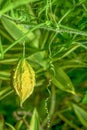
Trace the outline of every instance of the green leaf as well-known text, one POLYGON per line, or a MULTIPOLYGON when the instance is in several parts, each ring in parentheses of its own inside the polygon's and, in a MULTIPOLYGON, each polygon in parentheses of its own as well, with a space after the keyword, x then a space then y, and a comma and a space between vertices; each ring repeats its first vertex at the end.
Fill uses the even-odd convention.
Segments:
POLYGON ((2 115, 0 115, 0 130, 4 130, 4 119, 2 115))
POLYGON ((33 113, 30 124, 30 130, 40 130, 40 127, 38 114, 36 109, 34 109, 33 113))
POLYGON ((62 90, 70 93, 75 94, 74 86, 73 85, 69 77, 68 76, 61 67, 55 67, 54 72, 54 74, 51 74, 52 81, 55 86, 62 90))
POLYGON ((2 71, 0 71, 0 79, 5 80, 9 80, 10 78, 10 72, 2 71))
POLYGON ((77 116, 81 123, 86 127, 87 127, 87 112, 83 109, 75 104, 72 104, 72 105, 77 116))
POLYGON ((29 57, 28 59, 35 63, 39 65, 43 68, 44 68, 45 71, 48 67, 48 63, 46 57, 46 51, 39 51, 35 53, 30 56, 29 57))
MULTIPOLYGON (((12 38, 16 40, 21 37, 27 32, 30 31, 22 25, 18 24, 17 24, 11 20, 9 19, 7 15, 3 15, 1 18, 1 21, 3 25, 6 30, 12 37, 12 38)), ((30 33, 26 35, 26 37, 22 40, 27 41, 28 41, 28 42, 33 40, 35 37, 33 33, 31 31, 30 33)))
POLYGON ((87 103, 87 90, 83 98, 82 103, 87 103))

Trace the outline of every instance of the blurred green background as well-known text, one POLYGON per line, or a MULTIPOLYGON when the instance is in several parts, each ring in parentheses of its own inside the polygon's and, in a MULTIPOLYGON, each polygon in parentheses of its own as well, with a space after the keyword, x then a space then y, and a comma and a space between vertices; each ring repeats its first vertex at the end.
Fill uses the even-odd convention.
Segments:
POLYGON ((0 130, 87 130, 87 0, 60 0, 62 1, 54 0, 0 0, 0 130), (29 64, 31 65, 35 72, 36 83, 32 95, 23 103, 23 107, 20 107, 20 101, 18 95, 17 95, 13 85, 14 74, 17 69, 18 62, 24 55, 29 64))

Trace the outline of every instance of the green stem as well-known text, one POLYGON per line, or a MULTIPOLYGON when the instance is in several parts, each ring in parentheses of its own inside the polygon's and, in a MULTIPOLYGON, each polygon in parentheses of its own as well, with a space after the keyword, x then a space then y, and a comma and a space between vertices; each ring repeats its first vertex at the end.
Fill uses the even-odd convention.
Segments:
POLYGON ((12 129, 10 130, 16 130, 15 127, 14 127, 10 124, 6 122, 5 124, 8 126, 10 126, 8 127, 12 129))
POLYGON ((52 93, 51 97, 51 101, 50 112, 49 111, 51 117, 54 112, 56 103, 56 93, 55 86, 52 86, 51 89, 52 93))
POLYGON ((1 101, 3 99, 14 92, 14 90, 9 90, 11 91, 7 92, 7 94, 6 94, 1 97, 0 98, 1 101))

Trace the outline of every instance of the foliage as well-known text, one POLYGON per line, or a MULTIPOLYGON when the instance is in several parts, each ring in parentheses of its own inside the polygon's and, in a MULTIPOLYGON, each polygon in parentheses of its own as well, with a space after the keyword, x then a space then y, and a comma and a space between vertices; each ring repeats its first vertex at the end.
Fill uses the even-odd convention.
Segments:
POLYGON ((87 30, 87 0, 60 0, 62 1, 53 0, 0 0, 0 130, 48 130, 69 130, 73 129, 78 130, 83 130, 87 129, 87 111, 86 113, 87 107, 87 30), (16 68, 18 62, 21 57, 24 57, 34 70, 35 72, 36 83, 32 95, 23 103, 23 107, 20 107, 19 98, 16 94, 14 87, 13 78, 16 71, 21 75, 19 71, 16 68))

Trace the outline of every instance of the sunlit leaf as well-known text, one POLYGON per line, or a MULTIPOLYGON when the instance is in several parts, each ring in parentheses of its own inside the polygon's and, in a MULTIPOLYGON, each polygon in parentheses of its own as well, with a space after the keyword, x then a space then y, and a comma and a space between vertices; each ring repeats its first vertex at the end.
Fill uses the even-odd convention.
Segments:
POLYGON ((38 114, 36 109, 34 109, 33 113, 30 124, 30 130, 40 130, 40 127, 38 114))
POLYGON ((77 116, 81 123, 86 127, 87 127, 87 112, 82 108, 76 105, 77 104, 72 104, 72 105, 77 116))
POLYGON ((53 84, 55 84, 55 86, 62 90, 70 93, 75 94, 75 92, 74 87, 70 79, 66 73, 65 73, 63 69, 59 67, 55 67, 55 70, 53 70, 54 72, 54 74, 51 74, 51 76, 53 84))
MULTIPOLYGON (((23 24, 19 25, 21 24, 16 24, 15 22, 11 20, 5 15, 4 14, 1 18, 1 21, 3 25, 6 30, 12 37, 13 38, 16 40, 24 35, 24 33, 28 32, 29 30, 22 25, 23 24)), ((33 33, 31 32, 28 34, 27 35, 23 40, 25 41, 29 41, 28 42, 34 39, 35 37, 33 33)))

